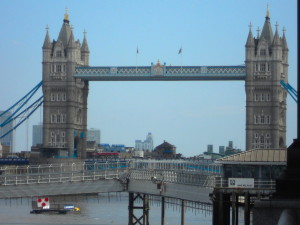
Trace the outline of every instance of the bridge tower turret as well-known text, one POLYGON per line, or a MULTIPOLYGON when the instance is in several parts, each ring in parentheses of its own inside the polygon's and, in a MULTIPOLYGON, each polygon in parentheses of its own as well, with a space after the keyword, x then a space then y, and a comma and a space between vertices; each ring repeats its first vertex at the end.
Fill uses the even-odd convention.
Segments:
POLYGON ((245 84, 246 96, 246 149, 269 149, 282 148, 286 147, 286 93, 280 84, 280 80, 287 82, 288 76, 288 50, 285 35, 281 38, 278 33, 278 24, 276 24, 276 30, 274 35, 273 33, 270 21, 269 10, 267 10, 266 19, 260 36, 258 32, 257 38, 254 38, 250 29, 246 45, 246 80, 245 84))
POLYGON ((63 24, 58 37, 56 41, 51 42, 49 37, 48 28, 43 47, 43 92, 44 96, 43 113, 43 147, 41 152, 44 157, 63 156, 85 158, 87 123, 87 110, 88 82, 73 78, 76 66, 88 66, 89 60, 89 51, 85 33, 82 46, 79 41, 75 41, 72 27, 70 25, 67 11, 64 16, 63 24))

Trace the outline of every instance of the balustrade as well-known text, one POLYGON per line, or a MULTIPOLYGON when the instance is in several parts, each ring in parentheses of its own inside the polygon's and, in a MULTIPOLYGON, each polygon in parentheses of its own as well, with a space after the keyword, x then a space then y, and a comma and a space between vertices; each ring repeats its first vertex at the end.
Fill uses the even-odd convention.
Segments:
MULTIPOLYGON (((65 164, 36 165, 24 166, 7 167, 0 168, 0 185, 36 184, 39 183, 56 183, 71 182, 86 181, 104 179, 118 179, 126 173, 129 179, 142 180, 151 180, 155 179, 156 182, 166 182, 190 185, 197 185, 205 187, 213 187, 228 188, 228 180, 221 177, 222 173, 222 170, 220 166, 210 162, 174 160, 137 160, 127 161, 106 162, 92 162, 65 164)), ((255 180, 255 188, 268 189, 275 189, 275 181, 271 180, 255 180)))

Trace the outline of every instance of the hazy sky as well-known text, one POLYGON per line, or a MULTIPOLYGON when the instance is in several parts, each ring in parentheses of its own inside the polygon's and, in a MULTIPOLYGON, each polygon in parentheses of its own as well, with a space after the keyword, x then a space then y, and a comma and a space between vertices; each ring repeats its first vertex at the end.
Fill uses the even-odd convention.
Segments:
MULTIPOLYGON (((0 0, 0 29, 1 33, 0 50, 0 110, 6 109, 24 95, 42 79, 42 47, 46 32, 45 27, 49 26, 50 38, 56 40, 63 22, 64 10, 68 6, 70 23, 74 26, 75 39, 82 41, 84 28, 87 32, 87 38, 90 51, 90 66, 136 66, 136 47, 140 48, 137 62, 138 66, 150 66, 151 62, 156 63, 158 59, 163 63, 181 66, 181 59, 178 51, 182 45, 183 52, 182 64, 188 66, 223 65, 244 65, 245 55, 245 45, 249 30, 249 23, 253 23, 253 35, 259 26, 261 30, 265 20, 267 2, 269 7, 272 26, 274 32, 276 20, 279 24, 280 37, 282 33, 282 28, 286 27, 286 35, 289 48, 289 83, 296 88, 296 0, 160 0, 144 1, 138 0, 88 0, 84 1, 74 0, 70 1, 58 0, 0 0)), ((245 149, 245 93, 243 81, 196 81, 192 82, 90 82, 90 88, 88 106, 88 128, 96 128, 101 130, 101 143, 133 145, 136 139, 144 140, 148 132, 152 132, 155 147, 165 140, 177 147, 177 151, 186 156, 199 154, 206 150, 208 144, 213 144, 215 153, 220 145, 227 145, 229 140, 234 141, 234 146, 245 149)), ((40 110, 16 132, 17 151, 24 150, 31 146, 31 126, 42 122, 40 110)), ((296 136, 296 104, 288 96, 287 125, 287 140, 288 146, 296 136)))

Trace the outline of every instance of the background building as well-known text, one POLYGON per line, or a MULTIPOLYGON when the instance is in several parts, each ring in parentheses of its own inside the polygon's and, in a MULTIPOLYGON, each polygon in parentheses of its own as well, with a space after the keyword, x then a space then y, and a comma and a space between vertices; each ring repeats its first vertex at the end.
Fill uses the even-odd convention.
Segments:
POLYGON ((165 141, 163 143, 155 148, 152 155, 154 159, 155 158, 159 158, 160 159, 165 158, 169 159, 176 158, 176 147, 173 145, 165 141))
POLYGON ((122 153, 126 152, 126 146, 122 144, 111 144, 113 145, 105 144, 100 144, 100 148, 104 151, 102 152, 109 152, 122 153))
POLYGON ((32 130, 32 146, 42 145, 43 141, 43 125, 41 124, 39 125, 33 125, 32 130))
POLYGON ((87 141, 95 141, 98 146, 100 143, 100 130, 98 129, 90 128, 92 129, 88 129, 87 134, 87 141))
POLYGON ((145 150, 152 151, 153 149, 153 138, 151 133, 150 131, 146 137, 146 140, 145 141, 137 140, 135 142, 135 149, 138 150, 145 150))
POLYGON ((221 154, 225 154, 225 146, 219 146, 219 153, 221 154))
MULTIPOLYGON (((9 146, 11 150, 13 150, 14 144, 13 132, 11 132, 11 133, 5 136, 4 138, 0 139, 0 142, 5 146, 9 146)), ((6 126, 0 127, 0 136, 4 135, 6 133, 12 129, 13 127, 13 122, 10 122, 5 125, 6 126)), ((11 117, 11 112, 8 112, 6 113, 0 117, 0 124, 2 124, 10 115, 11 117)), ((0 111, 0 116, 3 112, 4 114, 4 111, 0 111)))
POLYGON ((213 153, 213 145, 207 145, 207 152, 209 153, 213 153))

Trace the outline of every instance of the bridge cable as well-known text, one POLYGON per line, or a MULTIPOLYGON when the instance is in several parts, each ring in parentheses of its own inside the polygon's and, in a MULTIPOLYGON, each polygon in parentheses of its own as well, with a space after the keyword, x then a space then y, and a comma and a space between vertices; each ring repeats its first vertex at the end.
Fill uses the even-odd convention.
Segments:
MULTIPOLYGON (((23 113, 28 111, 33 105, 34 107, 23 120, 19 121, 17 125, 16 125, 11 129, 1 136, 0 135, 0 139, 4 138, 5 136, 9 134, 18 127, 32 115, 42 104, 43 102, 43 96, 41 97, 34 103, 29 107, 23 111, 23 113), (37 103, 39 104, 36 104, 37 103)), ((21 113, 19 114, 13 119, 16 119, 19 115, 23 114, 21 113)))
POLYGON ((286 90, 296 103, 298 102, 297 97, 298 99, 298 94, 296 90, 288 83, 286 83, 282 80, 280 80, 280 83, 285 90, 286 90))
POLYGON ((9 111, 16 106, 25 99, 26 99, 25 102, 24 101, 15 112, 7 118, 4 122, 12 117, 27 103, 36 92, 42 85, 42 82, 41 82, 37 85, 29 92, 16 103, 8 109, 2 113, 1 112, 0 117, 7 113, 9 111))
POLYGON ((0 114, 0 118, 14 108, 18 108, 16 110, 3 121, 0 124, 0 128, 1 128, 14 121, 18 118, 23 118, 25 119, 19 121, 16 126, 13 123, 13 128, 12 128, 0 137, 1 140, 3 138, 10 133, 23 123, 23 122, 29 118, 36 109, 40 107, 43 102, 43 96, 42 96, 29 106, 27 107, 27 104, 29 101, 42 85, 42 81, 41 81, 32 89, 24 96, 18 101, 9 108, 0 114), (19 112, 24 106, 27 108, 20 112, 19 112), (24 117, 25 114, 26 116, 24 117))

